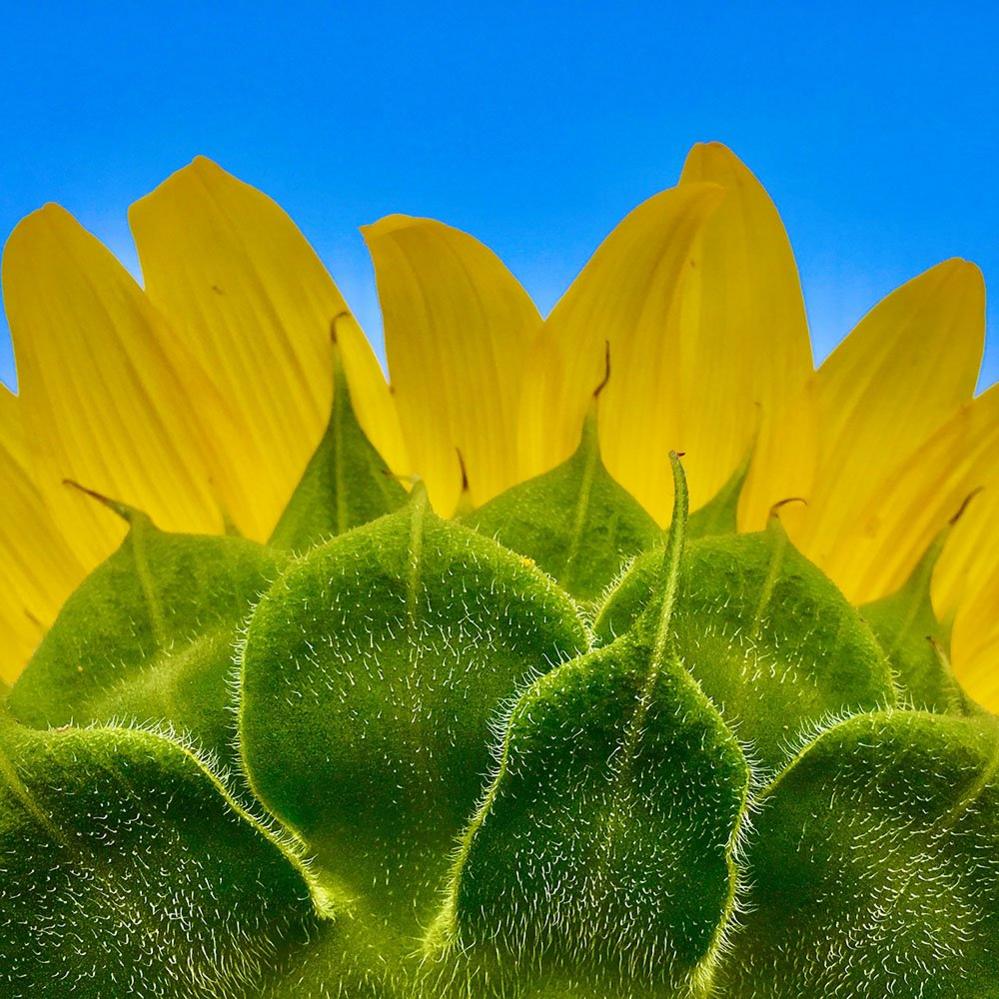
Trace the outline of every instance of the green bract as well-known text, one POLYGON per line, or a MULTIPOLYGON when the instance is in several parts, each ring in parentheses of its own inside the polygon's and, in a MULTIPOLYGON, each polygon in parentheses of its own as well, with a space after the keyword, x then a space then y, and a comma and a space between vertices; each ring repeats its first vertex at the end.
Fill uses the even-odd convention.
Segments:
POLYGON ((742 468, 713 503, 688 519, 683 474, 674 458, 677 505, 665 535, 601 463, 593 407, 578 451, 563 465, 450 522, 437 517, 418 483, 407 495, 363 435, 341 376, 329 428, 268 547, 234 537, 167 536, 136 510, 123 546, 77 590, 0 709, 0 995, 151 999, 707 999, 985 999, 999 995, 999 736, 995 719, 967 701, 946 665, 947 629, 934 619, 927 589, 937 545, 898 593, 857 611, 792 545, 775 515, 761 534, 734 533, 742 468))

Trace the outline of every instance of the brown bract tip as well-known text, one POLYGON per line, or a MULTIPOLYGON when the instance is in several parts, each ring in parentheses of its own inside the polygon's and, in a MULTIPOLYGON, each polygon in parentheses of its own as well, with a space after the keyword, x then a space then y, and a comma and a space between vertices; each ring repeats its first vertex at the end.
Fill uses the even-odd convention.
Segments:
POLYGON ((954 526, 962 517, 966 511, 970 503, 983 489, 984 487, 978 486, 965 496, 956 512, 948 521, 948 526, 954 526))
POLYGON ((97 491, 87 487, 70 478, 63 478, 62 484, 70 487, 99 502, 127 522, 131 524, 138 511, 122 502, 111 498, 97 491))
POLYGON ((610 380, 611 372, 611 356, 609 340, 605 340, 605 350, 604 354, 605 364, 604 373, 600 382, 593 391, 593 398, 597 399, 610 380))
POLYGON ((334 315, 330 323, 330 338, 333 344, 337 346, 338 340, 337 325, 351 318, 350 311, 343 310, 335 315, 334 315))
POLYGON ((769 509, 768 518, 778 517, 780 509, 787 505, 794 503, 800 503, 807 506, 808 502, 806 498, 798 496, 787 497, 776 502, 769 509))
POLYGON ((460 469, 461 477, 461 489, 462 493, 468 493, 469 489, 469 481, 467 467, 461 449, 456 446, 455 450, 460 469))

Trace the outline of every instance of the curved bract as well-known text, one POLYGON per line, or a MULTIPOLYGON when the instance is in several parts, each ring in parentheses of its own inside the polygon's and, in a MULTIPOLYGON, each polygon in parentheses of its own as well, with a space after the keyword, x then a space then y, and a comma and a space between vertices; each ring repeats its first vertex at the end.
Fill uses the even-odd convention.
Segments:
POLYGON ((999 386, 974 397, 984 329, 984 283, 973 264, 947 260, 890 294, 815 371, 794 257, 776 209, 754 176, 722 145, 694 148, 677 187, 649 197, 613 230, 546 318, 495 254, 467 234, 427 219, 396 215, 366 228, 383 314, 390 383, 319 258, 278 205, 201 157, 132 208, 142 285, 66 212, 50 205, 22 222, 3 250, 3 294, 18 361, 19 394, 0 389, 0 996, 10 999, 988 999, 999 997, 999 720, 999 489, 999 386))
POLYGON ((239 808, 203 763, 174 740, 144 732, 107 728, 40 732, 16 725, 0 716, 0 877, 0 984, 5 995, 35 997, 134 995, 146 999, 168 996, 189 999, 252 994, 279 969, 288 952, 304 945, 320 920, 334 914, 310 894, 309 878, 300 860, 273 833, 239 808))
POLYGON ((664 536, 601 464, 594 407, 580 451, 564 465, 499 496, 458 523, 436 516, 420 483, 407 496, 389 480, 343 398, 284 520, 282 547, 158 531, 144 514, 118 507, 130 524, 125 542, 76 592, 8 698, 0 726, 0 923, 5 927, 1 979, 12 997, 130 993, 144 997, 453 999, 794 999, 803 995, 980 999, 999 987, 999 727, 961 692, 946 663, 947 630, 933 617, 928 582, 937 544, 900 592, 858 612, 789 539, 775 512, 763 533, 735 534, 741 470, 697 516, 688 519, 685 475, 674 456, 674 517, 664 536))

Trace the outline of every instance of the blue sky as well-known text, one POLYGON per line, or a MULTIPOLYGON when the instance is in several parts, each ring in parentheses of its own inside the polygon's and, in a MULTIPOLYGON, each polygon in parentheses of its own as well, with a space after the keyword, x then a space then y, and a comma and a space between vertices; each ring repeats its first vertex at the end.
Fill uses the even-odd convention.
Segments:
MULTIPOLYGON (((0 148, 0 234, 46 200, 60 201, 135 269, 125 208, 170 172, 202 152, 272 195, 293 215, 317 248, 377 344, 380 323, 371 270, 357 227, 392 211, 434 216, 472 232, 499 252, 546 311, 614 223, 640 200, 674 182, 688 146, 706 138, 725 141, 755 170, 777 202, 797 252, 818 359, 824 356, 874 302, 909 277, 947 256, 961 255, 979 263, 992 290, 999 287, 999 204, 995 188, 999 146, 999 7, 993 3, 679 4, 664 3, 286 4, 26 4, 0 0, 0 84, 4 95, 0 148)), ((989 303, 989 342, 982 386, 999 379, 999 330, 994 300, 989 303)), ((0 378, 12 382, 13 366, 6 330, 0 330, 0 378)))

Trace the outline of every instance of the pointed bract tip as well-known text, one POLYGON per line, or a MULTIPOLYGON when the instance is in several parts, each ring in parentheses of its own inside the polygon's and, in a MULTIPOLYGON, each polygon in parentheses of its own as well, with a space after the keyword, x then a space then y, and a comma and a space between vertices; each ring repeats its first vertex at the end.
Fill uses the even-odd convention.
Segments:
POLYGON ((467 466, 462 452, 459 447, 454 447, 459 466, 461 478, 461 486, 457 502, 452 514, 452 518, 460 518, 469 514, 475 509, 472 501, 467 466))
POLYGON ((412 507, 430 507, 429 496, 427 489, 425 480, 417 474, 406 476, 395 476, 398 480, 409 484, 410 490, 407 506, 412 507))
POLYGON ((334 315, 330 322, 330 338, 331 342, 334 346, 338 346, 339 339, 338 334, 338 327, 341 327, 347 323, 353 318, 351 313, 346 310, 342 310, 334 315))
POLYGON ((807 507, 809 502, 805 497, 797 496, 792 496, 781 499, 770 506, 768 513, 768 521, 779 520, 780 512, 783 507, 792 504, 799 503, 807 507))
POLYGON ((461 449, 457 447, 454 447, 459 465, 461 477, 461 491, 466 495, 469 491, 469 481, 467 467, 461 449))
POLYGON ((145 513, 127 504, 109 497, 70 478, 63 478, 62 484, 78 491, 108 508, 127 523, 131 524, 138 518, 149 518, 145 513))
POLYGON ((674 488, 673 525, 680 522, 685 530, 689 510, 689 497, 686 477, 681 460, 686 452, 671 450, 669 456, 673 476, 674 488))
POLYGON ((984 487, 978 486, 965 496, 957 510, 948 521, 948 526, 952 527, 958 523, 965 513, 968 507, 974 498, 982 492, 984 487))
POLYGON ((355 416, 351 390, 344 364, 342 349, 340 345, 341 333, 343 329, 353 318, 349 311, 343 310, 335 315, 330 322, 329 332, 331 347, 331 357, 333 380, 333 396, 330 412, 330 424, 334 421, 337 408, 345 401, 348 407, 355 416))
POLYGON ((593 392, 593 398, 598 399, 600 395, 606 387, 610 380, 611 374, 611 349, 609 340, 604 340, 604 371, 600 382, 598 383, 593 392))

